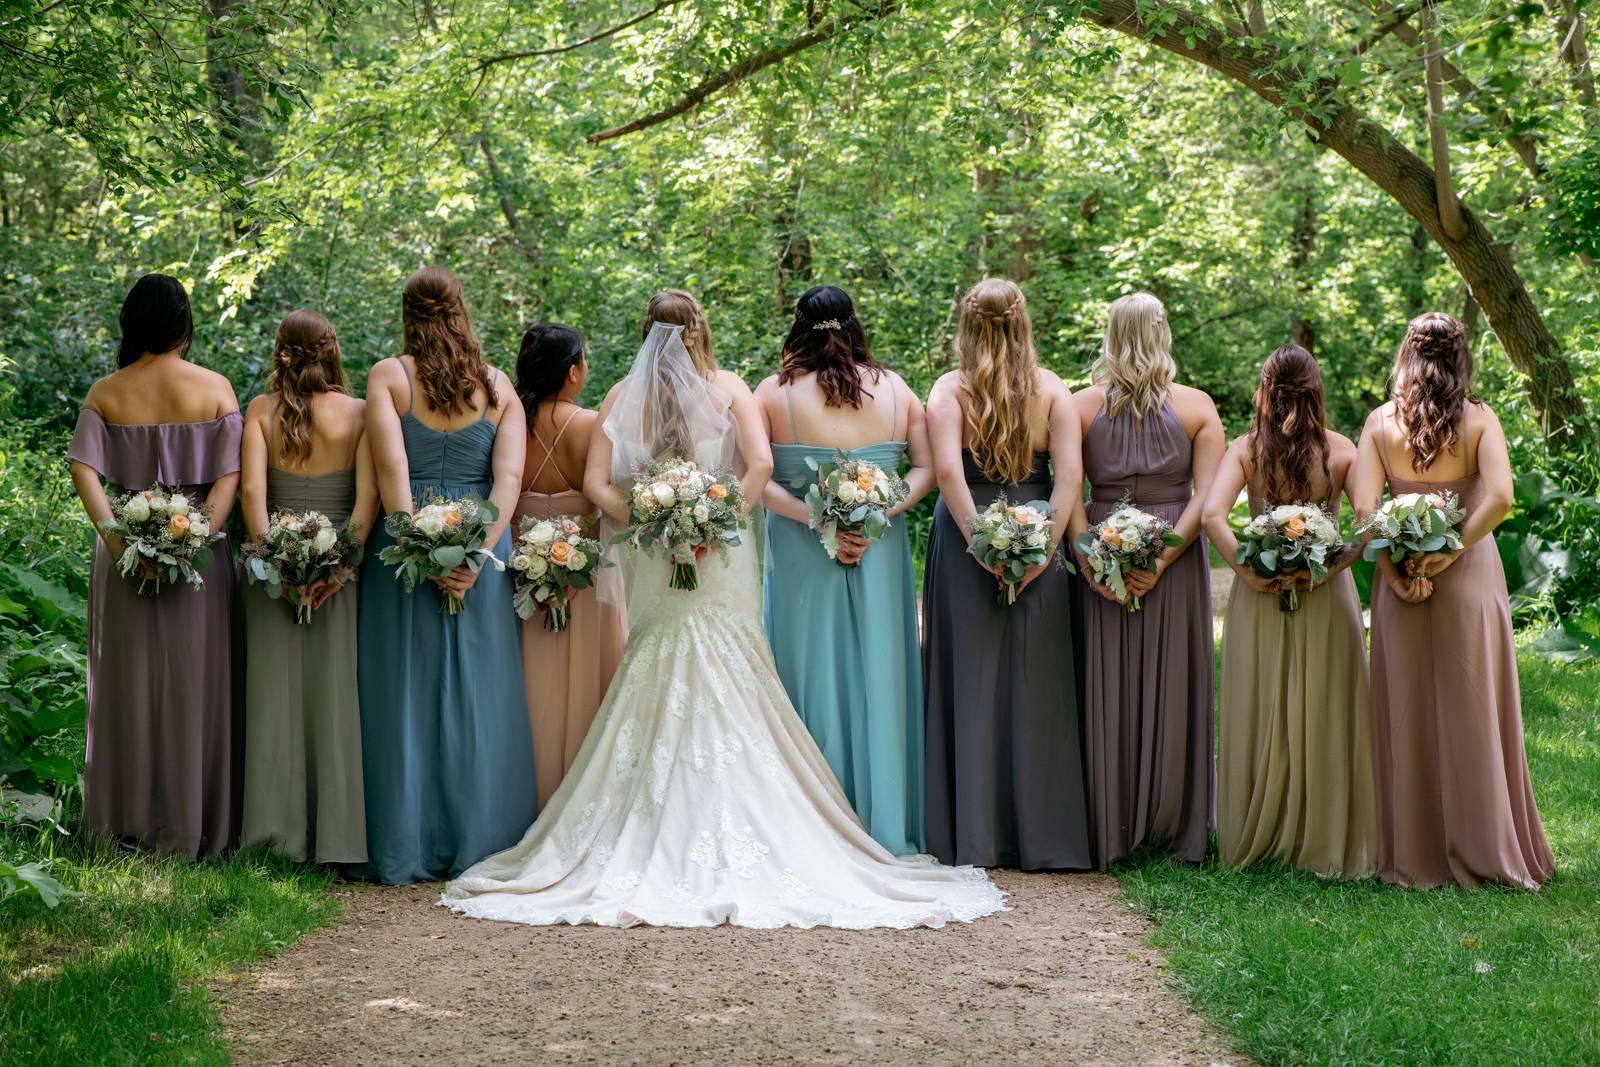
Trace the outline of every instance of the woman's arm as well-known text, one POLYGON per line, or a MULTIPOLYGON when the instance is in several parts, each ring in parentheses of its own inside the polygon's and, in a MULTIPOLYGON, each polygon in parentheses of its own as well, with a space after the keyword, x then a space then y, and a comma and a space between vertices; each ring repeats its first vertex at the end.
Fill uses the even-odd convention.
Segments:
MULTIPOLYGON (((769 512, 802 524, 809 524, 809 509, 802 500, 792 495, 784 485, 769 477, 763 490, 761 501, 769 512)), ((772 430, 772 421, 769 406, 769 390, 775 387, 776 378, 769 378, 757 388, 756 395, 757 407, 761 417, 763 431, 769 442, 769 453, 772 430)))
POLYGON ((936 481, 945 505, 967 545, 971 542, 970 522, 976 514, 976 507, 967 484, 962 459, 962 445, 965 417, 959 394, 959 377, 948 373, 935 384, 929 395, 925 420, 936 481))
POLYGON ((268 528, 269 518, 267 499, 267 470, 269 463, 269 446, 264 425, 264 414, 271 401, 267 396, 259 396, 250 403, 246 413, 241 450, 241 467, 240 472, 243 518, 248 536, 253 540, 261 538, 268 528))
MULTIPOLYGON (((219 477, 212 485, 205 500, 212 529, 218 531, 223 529, 238 496, 241 475, 237 471, 219 477)), ((219 407, 218 418, 239 411, 235 391, 227 380, 218 375, 220 383, 219 407)))
POLYGON ((372 535, 377 518, 379 499, 376 470, 369 436, 362 428, 359 432, 355 462, 355 498, 350 517, 350 527, 353 537, 364 545, 372 535))
POLYGON ((1191 393, 1191 417, 1199 416, 1192 438, 1192 471, 1193 495, 1174 525, 1174 532, 1183 539, 1182 544, 1167 547, 1157 561, 1155 571, 1134 571, 1129 574, 1128 589, 1136 596, 1145 596, 1169 566, 1185 552, 1200 535, 1201 519, 1210 490, 1226 448, 1226 439, 1214 403, 1207 394, 1196 390, 1191 393))
POLYGON ((404 370, 396 358, 383 359, 373 367, 369 376, 365 413, 366 417, 365 436, 370 448, 378 495, 384 512, 391 514, 410 513, 413 509, 410 487, 409 465, 405 449, 400 412, 397 407, 393 389, 404 378, 404 370))
POLYGON ((498 508, 499 516, 489 530, 489 544, 494 545, 509 526, 519 498, 527 450, 527 420, 522 404, 506 376, 499 374, 496 378, 497 405, 500 409, 491 460, 493 478, 490 499, 498 508))
POLYGON ((1251 568, 1236 562, 1238 541, 1229 521, 1231 511, 1247 481, 1243 460, 1248 450, 1248 437, 1240 437, 1225 452, 1205 499, 1202 514, 1202 527, 1207 536, 1239 580, 1261 593, 1273 593, 1281 590, 1281 580, 1263 578, 1251 568))
POLYGON ((613 386, 603 401, 593 425, 583 480, 583 492, 587 499, 598 507, 605 516, 620 526, 626 526, 628 519, 627 498, 621 490, 612 483, 611 471, 613 452, 612 443, 604 428, 606 420, 612 410, 618 386, 613 386))
POLYGON ((745 466, 745 472, 742 479, 747 512, 760 502, 773 470, 772 453, 763 418, 753 395, 741 378, 731 372, 725 371, 721 374, 723 386, 732 397, 731 410, 738 431, 740 454, 745 466))
MULTIPOLYGON (((1375 512, 1380 504, 1385 475, 1380 451, 1383 447, 1383 409, 1379 408, 1370 414, 1364 426, 1357 448, 1357 458, 1346 488, 1358 521, 1363 522, 1375 512)), ((1379 554, 1376 564, 1377 575, 1403 600, 1414 603, 1424 600, 1431 592, 1431 585, 1423 578, 1412 579, 1402 575, 1386 551, 1379 554)))
POLYGON ((893 518, 914 507, 936 487, 936 476, 925 411, 919 398, 897 377, 893 380, 906 401, 907 421, 906 451, 909 469, 904 477, 909 494, 905 500, 887 512, 888 517, 893 518))
POLYGON ((1051 373, 1049 385, 1051 404, 1049 414, 1049 446, 1054 480, 1050 502, 1055 519, 1051 547, 1052 556, 1068 532, 1074 507, 1081 509, 1084 479, 1082 455, 1082 430, 1078 412, 1069 389, 1059 378, 1051 373), (1068 516, 1064 522, 1060 516, 1068 516))
POLYGON ((1514 502, 1514 482, 1505 435, 1497 417, 1487 405, 1475 405, 1479 416, 1484 421, 1476 453, 1483 494, 1479 505, 1466 515, 1461 528, 1462 548, 1451 552, 1427 553, 1417 563, 1417 572, 1429 580, 1447 568, 1467 550, 1492 533, 1509 512, 1514 502))

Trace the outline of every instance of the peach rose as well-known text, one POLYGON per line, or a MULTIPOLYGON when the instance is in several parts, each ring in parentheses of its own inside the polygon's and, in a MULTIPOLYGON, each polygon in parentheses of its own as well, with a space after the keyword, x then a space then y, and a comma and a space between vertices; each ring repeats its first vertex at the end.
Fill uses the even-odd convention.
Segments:
POLYGON ((874 477, 870 471, 863 470, 857 475, 856 482, 858 488, 864 491, 870 490, 874 484, 874 477))
POLYGON ((1305 520, 1299 517, 1294 517, 1284 523, 1282 531, 1284 535, 1292 539, 1296 539, 1302 537, 1306 531, 1305 520))
POLYGON ((458 509, 450 509, 445 513, 444 518, 445 525, 453 528, 460 525, 464 517, 463 513, 458 509))
POLYGON ((176 539, 180 539, 188 535, 190 522, 187 514, 180 513, 171 516, 169 520, 169 534, 176 539))
POLYGON ((556 541, 552 546, 550 552, 550 556, 553 561, 560 565, 565 565, 574 547, 568 541, 556 541))
POLYGON ((1109 527, 1102 530, 1100 537, 1101 540, 1115 548, 1120 548, 1122 543, 1122 534, 1117 530, 1109 527))
POLYGON ((724 499, 728 493, 727 487, 720 483, 713 483, 708 490, 708 495, 715 499, 724 499))

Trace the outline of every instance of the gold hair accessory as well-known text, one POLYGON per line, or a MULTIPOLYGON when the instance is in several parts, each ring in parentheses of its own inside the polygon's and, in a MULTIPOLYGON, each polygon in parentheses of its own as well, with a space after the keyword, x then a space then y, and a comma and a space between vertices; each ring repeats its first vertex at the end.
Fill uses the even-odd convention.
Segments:
POLYGON ((838 330, 842 329, 842 323, 837 319, 830 319, 816 323, 811 326, 811 330, 826 330, 824 329, 838 330))

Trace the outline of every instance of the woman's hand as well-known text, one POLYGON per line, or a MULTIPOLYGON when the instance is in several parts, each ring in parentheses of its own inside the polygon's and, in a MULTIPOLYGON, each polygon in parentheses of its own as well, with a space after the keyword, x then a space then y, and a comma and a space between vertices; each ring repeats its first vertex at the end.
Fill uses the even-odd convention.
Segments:
POLYGON ((1390 579, 1389 583, 1392 590, 1402 601, 1412 604, 1420 604, 1431 596, 1433 589, 1432 583, 1429 579, 1421 577, 1408 579, 1390 579))
POLYGON ((449 575, 442 578, 430 576, 429 580, 438 586, 442 591, 458 600, 464 600, 467 592, 472 588, 482 570, 475 570, 463 563, 453 570, 449 575))
POLYGON ((847 566, 857 566, 872 542, 852 532, 839 532, 837 536, 838 545, 837 562, 847 566))
POLYGON ((1018 584, 1017 593, 1020 597, 1022 592, 1050 567, 1054 560, 1052 559, 1040 564, 1030 566, 1026 568, 1022 579, 1018 584))
POLYGON ((1247 573, 1237 574, 1237 579, 1256 592, 1266 595, 1279 594, 1283 589, 1281 578, 1265 578, 1252 571, 1247 573))
POLYGON ((1126 605, 1124 599, 1120 597, 1109 587, 1096 579, 1085 557, 1080 554, 1077 557, 1079 574, 1092 590, 1107 600, 1120 606, 1126 605))
POLYGON ((331 580, 319 580, 306 587, 302 592, 302 596, 310 603, 313 611, 318 610, 348 583, 348 579, 333 579, 331 580))
POLYGON ((1463 549, 1447 553, 1436 552, 1427 554, 1415 559, 1407 559, 1406 564, 1407 573, 1413 577, 1431 579, 1446 569, 1462 555, 1463 549))
POLYGON ((1160 558, 1157 562, 1154 570, 1134 570, 1127 573, 1125 580, 1128 591, 1133 596, 1143 598, 1154 588, 1166 568, 1165 558, 1160 558))

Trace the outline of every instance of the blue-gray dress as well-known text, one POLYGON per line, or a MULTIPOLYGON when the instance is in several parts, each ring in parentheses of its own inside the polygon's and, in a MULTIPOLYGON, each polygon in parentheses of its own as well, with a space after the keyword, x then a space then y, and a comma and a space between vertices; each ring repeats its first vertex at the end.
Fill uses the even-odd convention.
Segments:
MULTIPOLYGON (((361 709, 368 862, 351 870, 356 875, 397 885, 454 876, 484 857, 515 844, 537 815, 531 742, 510 573, 486 567, 468 594, 459 616, 442 613, 439 588, 425 581, 407 595, 379 555, 392 541, 380 519, 368 545, 360 581, 358 685, 361 709)), ((492 485, 492 454, 497 426, 486 417, 456 432, 432 430, 414 415, 414 397, 401 421, 415 507, 435 496, 487 498, 492 485)), ((509 530, 493 548, 501 560, 509 557, 509 530)))

